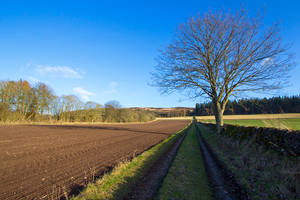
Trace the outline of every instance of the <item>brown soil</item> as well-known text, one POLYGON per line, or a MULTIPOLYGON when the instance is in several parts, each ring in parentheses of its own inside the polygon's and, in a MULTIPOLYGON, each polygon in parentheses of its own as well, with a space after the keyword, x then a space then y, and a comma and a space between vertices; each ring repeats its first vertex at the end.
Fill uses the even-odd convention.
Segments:
POLYGON ((67 125, 44 125, 0 126, 0 199, 57 199, 63 194, 75 193, 88 182, 99 176, 122 160, 129 159, 156 144, 186 126, 190 122, 186 120, 165 120, 142 124, 98 125, 93 126, 67 125))

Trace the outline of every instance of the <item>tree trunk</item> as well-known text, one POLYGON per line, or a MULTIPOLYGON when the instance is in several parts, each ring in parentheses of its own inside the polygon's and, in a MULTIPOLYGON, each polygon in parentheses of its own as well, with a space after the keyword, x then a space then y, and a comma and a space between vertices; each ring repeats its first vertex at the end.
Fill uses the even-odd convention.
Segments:
POLYGON ((224 108, 222 108, 221 104, 219 102, 215 102, 213 103, 214 107, 214 112, 217 128, 217 132, 220 133, 222 129, 223 125, 223 118, 224 108))

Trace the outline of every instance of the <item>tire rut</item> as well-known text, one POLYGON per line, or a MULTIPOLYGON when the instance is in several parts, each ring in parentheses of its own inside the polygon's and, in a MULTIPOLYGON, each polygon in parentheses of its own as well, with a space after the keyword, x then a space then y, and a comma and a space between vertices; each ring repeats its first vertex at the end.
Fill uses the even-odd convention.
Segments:
POLYGON ((197 130, 198 140, 200 145, 200 149, 203 157, 206 170, 210 184, 214 193, 215 200, 251 200, 245 189, 240 186, 237 182, 234 177, 229 171, 226 166, 217 156, 210 147, 202 136, 199 129, 198 124, 196 126, 197 130))
POLYGON ((153 199, 157 193, 162 183, 164 178, 167 174, 170 167, 185 137, 188 132, 189 128, 187 129, 186 129, 183 135, 175 141, 169 149, 156 161, 150 169, 148 173, 136 184, 133 191, 125 198, 123 199, 128 200, 140 200, 153 199))

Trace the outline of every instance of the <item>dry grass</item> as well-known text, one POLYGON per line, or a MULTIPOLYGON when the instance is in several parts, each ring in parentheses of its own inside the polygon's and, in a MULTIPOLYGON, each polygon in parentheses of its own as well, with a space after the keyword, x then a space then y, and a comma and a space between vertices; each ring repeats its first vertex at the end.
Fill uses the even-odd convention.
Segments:
MULTIPOLYGON (((187 116, 183 117, 171 117, 157 118, 151 121, 145 122, 109 122, 111 123, 105 122, 63 122, 52 120, 54 121, 43 121, 39 122, 27 121, 26 120, 22 121, 0 122, 0 126, 3 125, 95 125, 118 124, 141 124, 150 123, 154 121, 161 120, 191 120, 194 118, 191 116, 187 116)), ((224 115, 224 119, 226 120, 237 119, 288 119, 299 119, 300 117, 300 113, 286 113, 284 114, 262 114, 240 115, 224 115)), ((197 116, 196 119, 199 120, 215 120, 215 116, 197 116)))
MULTIPOLYGON (((224 115, 224 120, 239 119, 291 119, 291 118, 295 119, 300 118, 300 113, 284 113, 282 114, 258 114, 240 115, 224 115)), ((187 119, 192 120, 193 117, 191 116, 186 116, 184 117, 172 117, 158 118, 155 119, 159 120, 166 120, 175 119, 173 120, 182 119, 187 119)), ((211 115, 212 116, 196 116, 196 119, 199 120, 215 120, 215 116, 211 115)))
POLYGON ((297 199, 296 194, 296 181, 295 174, 299 172, 300 168, 299 163, 299 158, 295 158, 280 154, 271 150, 268 150, 263 147, 255 144, 254 139, 242 142, 229 137, 219 135, 212 132, 208 128, 201 126, 203 135, 207 141, 213 148, 217 154, 225 163, 241 184, 246 188, 253 199, 295 200, 297 199))
POLYGON ((30 121, 10 121, 4 122, 0 121, 0 126, 20 125, 111 125, 109 124, 114 125, 133 124, 145 124, 153 122, 159 120, 159 118, 157 118, 157 119, 145 122, 70 122, 52 121, 42 121, 38 122, 30 121))
MULTIPOLYGON (((253 127, 270 127, 280 129, 296 130, 300 130, 300 118, 279 118, 275 119, 225 119, 224 122, 226 124, 236 125, 240 126, 253 127)), ((198 121, 205 123, 215 123, 215 120, 202 120, 204 119, 198 121)))
POLYGON ((164 117, 156 118, 156 120, 192 120, 193 118, 193 116, 186 116, 184 117, 164 117))

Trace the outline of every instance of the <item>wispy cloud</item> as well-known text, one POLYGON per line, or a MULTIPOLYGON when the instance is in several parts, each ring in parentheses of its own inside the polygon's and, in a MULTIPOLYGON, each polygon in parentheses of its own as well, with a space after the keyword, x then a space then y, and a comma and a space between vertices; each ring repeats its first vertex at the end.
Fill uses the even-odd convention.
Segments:
POLYGON ((30 76, 26 78, 28 79, 28 80, 31 84, 35 84, 40 82, 43 82, 38 79, 34 77, 30 76))
POLYGON ((77 88, 73 88, 73 92, 77 95, 83 100, 85 101, 89 101, 89 96, 95 95, 95 94, 84 89, 80 87, 75 87, 77 88))
POLYGON ((106 94, 116 94, 117 93, 117 89, 118 83, 114 81, 111 81, 109 84, 109 90, 105 91, 106 94))
POLYGON ((78 79, 82 78, 82 77, 81 73, 77 70, 71 67, 65 66, 52 66, 46 65, 48 66, 42 65, 38 65, 35 70, 38 74, 43 75, 50 75, 59 77, 70 78, 74 78, 78 79))

